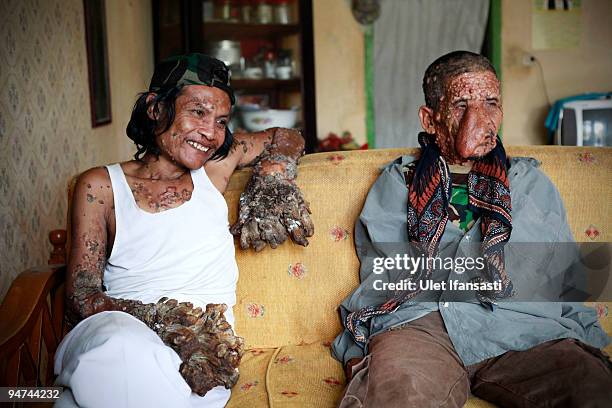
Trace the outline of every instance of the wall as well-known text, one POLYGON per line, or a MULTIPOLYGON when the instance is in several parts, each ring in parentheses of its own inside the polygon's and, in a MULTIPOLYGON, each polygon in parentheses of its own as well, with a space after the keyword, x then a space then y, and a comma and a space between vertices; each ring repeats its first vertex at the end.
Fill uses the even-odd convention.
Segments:
POLYGON ((102 143, 106 138, 113 150, 107 158, 99 163, 122 161, 131 159, 135 151, 134 144, 126 137, 125 130, 130 117, 133 105, 139 93, 147 90, 154 67, 153 34, 151 0, 106 0, 108 42, 113 121, 110 125, 94 129, 94 136, 102 143))
POLYGON ((313 0, 313 7, 315 60, 315 70, 318 138, 325 138, 329 132, 340 134, 345 130, 349 130, 360 144, 366 143, 364 76, 364 36, 361 28, 352 15, 349 1, 343 0, 313 0))
MULTIPOLYGON (((504 107, 504 136, 506 143, 524 145, 545 143, 546 135, 543 124, 548 110, 548 104, 543 86, 546 85, 551 101, 570 95, 586 92, 611 91, 612 85, 612 0, 583 0, 583 21, 581 47, 573 49, 536 51, 531 50, 531 0, 502 0, 502 64, 504 107), (523 50, 536 56, 542 65, 544 77, 537 66, 525 67, 521 62, 523 50)), ((348 128, 361 143, 365 143, 365 105, 363 65, 364 58, 363 33, 358 23, 353 19, 350 9, 350 2, 345 0, 314 0, 315 71, 316 79, 318 137, 324 137, 331 131, 338 133, 348 128)))
POLYGON ((46 263, 50 250, 47 235, 50 230, 64 227, 66 220, 66 183, 74 175, 92 166, 127 159, 133 151, 124 131, 136 93, 144 89, 153 69, 151 10, 149 0, 107 0, 106 4, 113 122, 109 125, 91 129, 83 7, 83 0, 2 0, 0 4, 0 140, 0 300, 4 296, 15 276, 25 268, 46 263))
POLYGON ((544 120, 548 111, 548 104, 544 89, 545 85, 552 102, 563 97, 586 92, 612 91, 612 0, 583 0, 582 19, 582 35, 580 47, 572 49, 535 51, 531 49, 531 0, 503 0, 502 5, 502 62, 504 113, 504 136, 506 143, 524 145, 545 143, 546 139, 544 120), (520 62, 524 51, 532 53, 541 63, 544 77, 537 66, 526 67, 520 62))

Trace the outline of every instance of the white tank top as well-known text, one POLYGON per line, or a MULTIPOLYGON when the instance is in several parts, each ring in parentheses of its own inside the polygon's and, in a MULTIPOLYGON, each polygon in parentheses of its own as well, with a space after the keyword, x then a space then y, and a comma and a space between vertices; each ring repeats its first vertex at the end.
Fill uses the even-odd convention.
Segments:
POLYGON ((225 303, 229 307, 226 316, 229 323, 234 325, 232 308, 236 301, 235 293, 238 274, 233 239, 229 229, 227 205, 222 195, 213 185, 203 168, 190 171, 194 188, 190 200, 177 207, 157 213, 149 213, 138 207, 120 164, 106 165, 110 176, 114 197, 116 228, 113 248, 105 266, 103 282, 108 296, 117 298, 137 300, 147 303, 154 303, 164 296, 182 301, 188 301, 203 308, 209 303, 225 303))

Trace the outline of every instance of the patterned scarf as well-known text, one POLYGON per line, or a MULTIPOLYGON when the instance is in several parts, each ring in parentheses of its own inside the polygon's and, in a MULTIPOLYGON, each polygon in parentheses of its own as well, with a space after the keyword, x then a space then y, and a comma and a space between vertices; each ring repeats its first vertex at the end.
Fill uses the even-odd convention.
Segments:
MULTIPOLYGON (((475 282, 500 281, 503 289, 497 292, 478 291, 475 295, 482 305, 494 309, 495 299, 507 298, 513 294, 513 285, 505 271, 504 254, 504 244, 509 240, 512 227, 511 214, 511 203, 505 150, 498 136, 496 147, 485 156, 475 161, 468 175, 468 208, 481 218, 480 226, 482 239, 481 248, 486 267, 484 272, 487 276, 475 278, 475 282)), ((409 193, 408 200, 408 215, 407 220, 409 241, 427 257, 435 257, 449 217, 448 210, 451 194, 451 180, 449 168, 433 138, 425 133, 421 133, 418 140, 421 145, 421 156, 413 172, 411 180, 407 180, 409 193)), ((366 307, 358 311, 349 313, 345 318, 345 325, 359 345, 365 343, 366 337, 356 328, 374 316, 382 315, 396 311, 400 305, 412 299, 420 293, 420 290, 398 292, 393 298, 381 305, 366 307)), ((414 281, 430 279, 432 272, 430 265, 414 277, 414 281)))

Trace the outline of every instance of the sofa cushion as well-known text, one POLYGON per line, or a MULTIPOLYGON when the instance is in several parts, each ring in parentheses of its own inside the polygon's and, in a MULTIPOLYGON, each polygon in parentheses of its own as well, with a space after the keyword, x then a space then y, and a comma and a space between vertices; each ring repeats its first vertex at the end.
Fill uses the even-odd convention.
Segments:
POLYGON ((227 408, 236 407, 265 407, 269 405, 266 383, 266 377, 269 364, 277 349, 271 348, 265 349, 257 348, 247 350, 243 357, 239 368, 240 372, 240 376, 237 384, 233 387, 230 400, 226 406, 227 408))
POLYGON ((344 374, 341 366, 331 355, 329 342, 319 342, 307 345, 297 345, 281 347, 273 359, 269 369, 267 382, 271 406, 275 407, 290 406, 296 406, 329 407, 336 406, 344 390, 345 384, 344 374))
POLYGON ((232 390, 232 395, 227 407, 251 407, 260 406, 283 407, 289 406, 312 407, 335 407, 342 394, 345 384, 344 374, 341 366, 331 355, 329 342, 317 342, 306 345, 297 345, 281 347, 272 349, 251 349, 246 352, 240 366, 240 378, 237 384, 232 390))
POLYGON ((541 169, 552 181, 559 191, 565 206, 569 223, 576 242, 612 242, 612 213, 610 209, 612 178, 612 148, 593 148, 549 146, 533 146, 525 147, 511 146, 506 148, 509 156, 519 156, 534 157, 541 162, 541 169))

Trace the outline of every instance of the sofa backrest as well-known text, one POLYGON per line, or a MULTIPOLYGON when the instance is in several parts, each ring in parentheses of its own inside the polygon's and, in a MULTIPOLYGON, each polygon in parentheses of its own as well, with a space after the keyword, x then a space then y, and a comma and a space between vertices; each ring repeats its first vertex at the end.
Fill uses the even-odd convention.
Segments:
MULTIPOLYGON (((240 273, 236 305, 234 309, 237 333, 245 338, 248 347, 276 347, 289 344, 305 344, 331 340, 342 330, 336 307, 359 284, 358 275, 359 263, 354 250, 353 235, 354 225, 370 187, 384 165, 403 154, 414 154, 416 149, 386 149, 378 150, 311 154, 302 158, 299 168, 298 184, 309 202, 315 227, 315 234, 306 248, 288 242, 274 250, 267 248, 258 254, 252 250, 244 251, 236 246, 236 255, 240 273)), ((542 169, 554 182, 564 200, 573 234, 577 241, 611 241, 612 227, 610 205, 612 198, 612 148, 586 148, 547 146, 507 147, 508 156, 532 156, 542 162, 542 169)), ((241 170, 233 175, 225 195, 229 207, 231 224, 236 220, 238 199, 250 175, 250 170, 241 170)))

